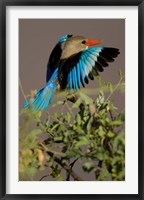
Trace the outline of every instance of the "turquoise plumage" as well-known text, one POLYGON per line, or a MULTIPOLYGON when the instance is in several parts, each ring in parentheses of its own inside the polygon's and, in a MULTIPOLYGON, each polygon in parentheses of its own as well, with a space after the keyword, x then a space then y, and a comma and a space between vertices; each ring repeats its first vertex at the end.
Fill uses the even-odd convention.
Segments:
POLYGON ((58 72, 58 67, 54 72, 51 78, 48 82, 44 88, 38 91, 37 90, 36 97, 34 97, 32 101, 32 105, 30 105, 30 99, 27 100, 24 104, 24 108, 30 108, 34 111, 38 111, 45 110, 51 102, 54 94, 56 90, 57 86, 56 87, 58 72))
POLYGON ((77 76, 78 86, 80 89, 80 66, 78 62, 77 64, 77 76))

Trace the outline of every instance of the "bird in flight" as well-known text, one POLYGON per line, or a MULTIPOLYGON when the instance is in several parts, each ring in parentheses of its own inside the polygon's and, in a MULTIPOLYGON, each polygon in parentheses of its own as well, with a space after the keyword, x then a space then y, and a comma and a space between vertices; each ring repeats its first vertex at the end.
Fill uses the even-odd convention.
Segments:
POLYGON ((47 66, 46 83, 45 87, 37 91, 35 97, 31 100, 29 97, 24 104, 24 108, 30 108, 34 111, 41 111, 46 109, 51 102, 53 97, 56 90, 62 90, 67 89, 70 91, 75 90, 73 91, 79 90, 81 86, 85 87, 85 84, 89 84, 89 79, 93 80, 95 75, 96 77, 100 71, 101 72, 105 70, 103 69, 108 66, 110 62, 113 62, 120 52, 117 48, 97 46, 97 45, 101 44, 101 40, 97 39, 88 39, 83 36, 78 36, 66 35, 61 37, 51 53, 49 59, 47 66))

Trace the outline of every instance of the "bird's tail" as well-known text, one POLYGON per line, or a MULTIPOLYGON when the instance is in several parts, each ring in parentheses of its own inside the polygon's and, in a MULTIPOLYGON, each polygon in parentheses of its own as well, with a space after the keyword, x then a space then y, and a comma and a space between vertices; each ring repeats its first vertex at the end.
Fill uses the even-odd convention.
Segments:
POLYGON ((34 98, 30 99, 32 98, 26 99, 28 100, 24 103, 24 107, 25 109, 29 108, 33 110, 31 111, 41 111, 46 109, 51 102, 55 92, 57 88, 56 84, 57 80, 58 72, 58 67, 54 72, 51 78, 47 83, 45 87, 37 91, 37 92, 34 98))

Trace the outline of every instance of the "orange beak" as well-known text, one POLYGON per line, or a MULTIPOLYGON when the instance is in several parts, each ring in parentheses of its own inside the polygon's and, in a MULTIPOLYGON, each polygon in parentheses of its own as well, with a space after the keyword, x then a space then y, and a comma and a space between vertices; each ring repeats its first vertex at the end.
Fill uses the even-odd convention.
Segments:
POLYGON ((96 39, 98 40, 90 39, 88 39, 86 43, 84 44, 87 46, 92 46, 96 45, 101 44, 101 40, 96 39))

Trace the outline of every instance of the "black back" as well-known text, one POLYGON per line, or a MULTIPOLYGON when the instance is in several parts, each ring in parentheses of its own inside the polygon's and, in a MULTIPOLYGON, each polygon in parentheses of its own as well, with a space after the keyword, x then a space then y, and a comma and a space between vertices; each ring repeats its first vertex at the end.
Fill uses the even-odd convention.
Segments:
POLYGON ((57 44, 52 51, 50 55, 49 60, 47 66, 46 81, 48 82, 56 68, 57 67, 60 60, 61 55, 62 51, 61 43, 57 43, 57 44))

